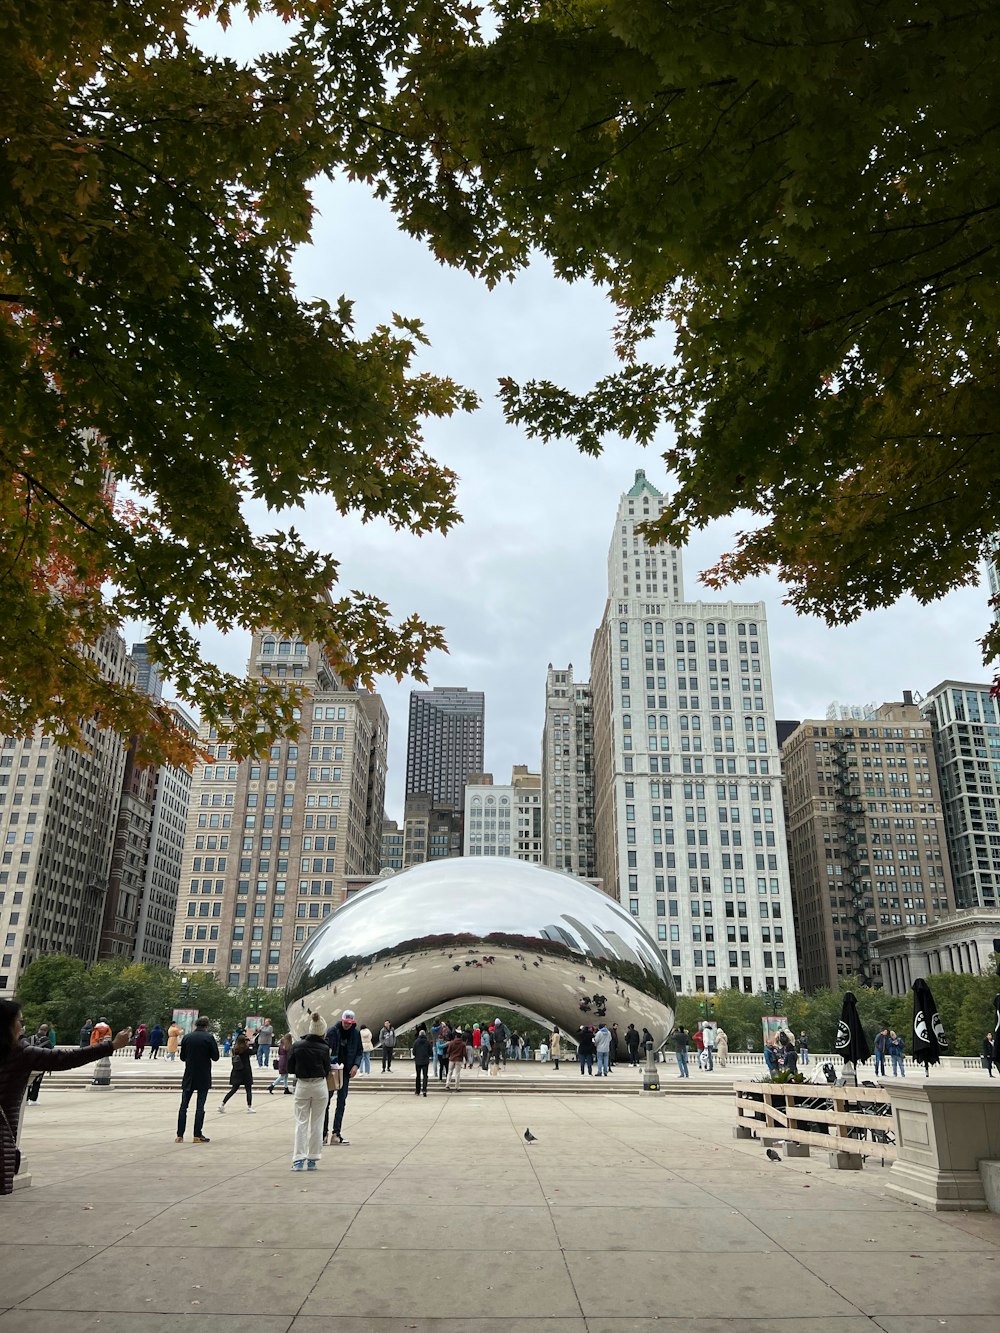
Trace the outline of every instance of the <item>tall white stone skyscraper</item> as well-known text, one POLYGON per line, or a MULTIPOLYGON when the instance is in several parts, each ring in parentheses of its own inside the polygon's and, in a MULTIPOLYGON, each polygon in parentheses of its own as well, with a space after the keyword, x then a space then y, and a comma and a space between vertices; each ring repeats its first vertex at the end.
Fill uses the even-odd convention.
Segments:
POLYGON ((631 488, 620 500, 609 552, 607 605, 593 643, 591 665, 594 760, 594 825, 597 874, 660 943, 678 988, 685 993, 734 987, 746 991, 798 989, 798 981, 765 612, 763 603, 685 601, 681 551, 648 544, 638 528, 661 514, 665 500, 640 469, 631 488))

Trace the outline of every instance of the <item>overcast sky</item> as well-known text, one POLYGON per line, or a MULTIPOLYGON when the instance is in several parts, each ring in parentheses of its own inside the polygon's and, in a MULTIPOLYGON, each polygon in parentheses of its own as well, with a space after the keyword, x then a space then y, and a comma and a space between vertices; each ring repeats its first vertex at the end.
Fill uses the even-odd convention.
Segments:
MULTIPOLYGON (((614 313, 590 286, 559 284, 541 262, 513 283, 491 293, 469 276, 440 267, 428 252, 398 231, 389 210, 359 185, 321 183, 315 188, 319 214, 312 243, 298 258, 295 274, 302 298, 353 299, 359 336, 396 312, 421 319, 431 342, 419 365, 477 389, 484 403, 476 415, 427 425, 428 452, 459 474, 458 501, 465 522, 448 536, 400 536, 381 524, 362 525, 318 500, 293 519, 302 536, 341 561, 342 585, 383 596, 398 619, 414 611, 445 628, 450 653, 434 653, 427 664, 430 685, 456 685, 484 691, 486 698, 485 766, 499 782, 508 780, 513 763, 539 767, 546 666, 573 663, 577 679, 588 679, 591 638, 601 617, 607 590, 606 561, 617 504, 640 466, 663 492, 670 488, 661 455, 669 440, 647 451, 612 439, 600 460, 579 455, 570 445, 542 445, 504 423, 495 398, 497 378, 546 378, 582 390, 615 367, 609 335, 614 313)), ((903 689, 925 692, 944 678, 987 681, 977 641, 988 625, 987 588, 964 588, 926 609, 908 599, 889 610, 865 615, 853 626, 831 629, 782 605, 782 589, 775 579, 759 579, 732 588, 733 600, 764 600, 769 627, 777 717, 823 717, 829 702, 862 703, 899 699, 903 689)), ((408 698, 413 681, 380 685, 391 720, 386 814, 402 819, 408 698)), ((703 592, 696 575, 731 547, 736 522, 712 525, 685 552, 685 596, 693 601, 703 592)), ((250 636, 206 634, 207 650, 230 671, 245 669, 250 636)), ((262 511, 253 521, 264 530, 275 521, 262 511)))

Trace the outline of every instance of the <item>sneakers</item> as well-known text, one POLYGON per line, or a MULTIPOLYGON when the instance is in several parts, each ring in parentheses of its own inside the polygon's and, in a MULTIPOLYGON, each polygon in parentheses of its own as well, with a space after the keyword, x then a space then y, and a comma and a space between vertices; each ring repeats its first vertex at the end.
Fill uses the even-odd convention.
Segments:
POLYGON ((297 1159, 292 1162, 291 1170, 300 1172, 303 1171, 305 1167, 305 1163, 303 1159, 297 1159))
POLYGON ((257 1112, 252 1106, 246 1107, 246 1112, 249 1114, 253 1114, 257 1112))
POLYGON ((175 1137, 175 1143, 180 1143, 184 1142, 184 1138, 182 1134, 175 1137))
POLYGON ((336 1133, 331 1133, 329 1139, 330 1145, 343 1146, 349 1145, 350 1141, 336 1133))
POLYGON ((306 1169, 309 1171, 316 1171, 318 1168, 318 1159, 308 1159, 306 1165, 306 1169))
POLYGON ((195 1135, 192 1142, 199 1143, 207 1143, 211 1142, 210 1138, 203 1135, 195 1135))
POLYGON ((225 1114, 225 1106, 221 1104, 217 1109, 219 1114, 225 1114))

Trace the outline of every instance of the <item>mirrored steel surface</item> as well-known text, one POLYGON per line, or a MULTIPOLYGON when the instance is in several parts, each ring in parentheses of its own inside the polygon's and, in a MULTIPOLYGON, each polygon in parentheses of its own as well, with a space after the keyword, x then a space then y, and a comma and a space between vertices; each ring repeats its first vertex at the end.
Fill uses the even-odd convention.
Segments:
POLYGON ((459 1004, 483 1002, 511 1007, 574 1038, 582 1023, 617 1022, 621 1036, 630 1022, 649 1029, 658 1048, 672 1027, 676 994, 661 951, 636 920, 611 898, 569 874, 504 858, 456 858, 421 865, 376 882, 337 909, 303 947, 293 965, 285 997, 291 1031, 301 1032, 307 1011, 316 1009, 331 1023, 348 1007, 376 1033, 387 1018, 400 1033, 459 1004))

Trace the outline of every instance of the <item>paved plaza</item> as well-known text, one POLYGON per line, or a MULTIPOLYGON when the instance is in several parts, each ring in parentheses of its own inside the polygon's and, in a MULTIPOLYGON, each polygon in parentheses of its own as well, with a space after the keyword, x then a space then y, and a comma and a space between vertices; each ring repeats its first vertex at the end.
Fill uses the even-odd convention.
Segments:
POLYGON ((317 1174, 290 1172, 292 1098, 257 1092, 253 1116, 234 1098, 224 1117, 215 1111, 224 1088, 213 1090, 205 1125, 211 1144, 175 1143, 176 1093, 46 1089, 28 1111, 23 1146, 34 1184, 0 1201, 0 1333, 380 1333, 408 1330, 490 1333, 730 1333, 1000 1333, 1000 1217, 987 1214, 935 1214, 891 1199, 878 1160, 859 1173, 832 1171, 823 1155, 771 1164, 759 1143, 734 1141, 731 1096, 479 1093, 473 1080, 460 1093, 416 1099, 404 1077, 398 1091, 351 1090, 344 1127, 351 1145, 325 1149, 317 1174))

